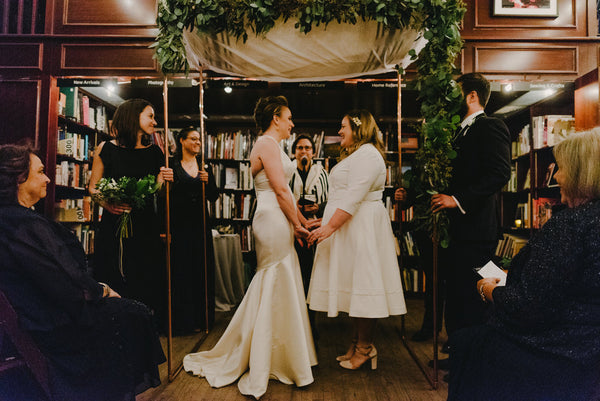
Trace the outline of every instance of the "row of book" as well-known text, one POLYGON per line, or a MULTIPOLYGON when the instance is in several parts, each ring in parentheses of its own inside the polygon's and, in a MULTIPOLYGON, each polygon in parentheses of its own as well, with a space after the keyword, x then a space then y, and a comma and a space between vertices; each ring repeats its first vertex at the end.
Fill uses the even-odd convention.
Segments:
POLYGON ((398 167, 398 164, 390 164, 386 166, 386 177, 385 186, 393 186, 393 187, 397 186, 400 176, 400 171, 398 167))
POLYGON ((208 135, 206 139, 205 150, 205 157, 209 159, 228 159, 241 160, 248 159, 253 145, 256 138, 250 131, 242 132, 241 130, 236 132, 222 132, 212 135, 208 135))
POLYGON ((56 185, 66 186, 76 188, 87 188, 91 175, 91 171, 88 164, 81 164, 74 162, 70 162, 64 160, 56 164, 56 172, 55 181, 56 185))
POLYGON ((532 124, 525 125, 518 135, 517 141, 512 142, 512 154, 514 158, 529 153, 531 149, 538 149, 546 147, 551 147, 557 144, 569 135, 575 131, 575 120, 573 116, 569 115, 544 115, 532 117, 532 124))
POLYGON ((85 197, 74 199, 60 199, 55 204, 55 220, 62 222, 90 222, 92 218, 92 200, 90 196, 83 196, 85 197))
POLYGON ((254 184, 249 163, 240 163, 236 166, 227 166, 221 163, 210 163, 217 187, 221 189, 227 189, 250 190, 254 188, 254 184))
POLYGON ((403 283, 403 287, 405 291, 412 292, 425 292, 425 278, 422 272, 415 268, 401 268, 401 275, 403 283))
POLYGON ((554 208, 560 206, 560 200, 557 198, 540 197, 529 200, 531 201, 518 203, 515 218, 515 226, 518 228, 531 228, 538 229, 542 227, 552 216, 554 208))
POLYGON ((511 234, 507 234, 503 234, 503 238, 499 240, 495 253, 499 258, 507 258, 511 259, 527 244, 528 240, 527 238, 521 237, 511 234))
POLYGON ((245 193, 234 193, 236 194, 221 193, 215 202, 209 202, 209 215, 216 219, 230 219, 249 220, 254 206, 254 200, 255 198, 253 194, 245 193))
POLYGON ((81 161, 90 160, 93 155, 93 150, 94 142, 90 143, 90 137, 87 135, 82 135, 75 133, 69 132, 63 127, 59 127, 57 139, 57 154, 67 156, 81 161))
POLYGON ((413 219, 414 215, 413 216, 414 210, 412 206, 406 209, 402 209, 400 204, 394 201, 394 195, 387 195, 385 198, 384 203, 388 212, 390 219, 393 223, 398 221, 398 209, 400 209, 400 221, 409 221, 413 219))
POLYGON ((94 106, 90 104, 90 98, 77 87, 61 87, 59 91, 58 114, 71 118, 82 124, 99 131, 107 132, 108 128, 108 118, 105 106, 101 105, 94 106))
POLYGON ((410 231, 408 231, 403 233, 401 238, 398 241, 403 254, 409 256, 421 256, 417 245, 410 231))
POLYGON ((164 155, 166 150, 165 143, 166 141, 168 144, 169 155, 173 155, 176 150, 176 144, 174 135, 172 131, 168 130, 167 139, 165 142, 165 133, 164 129, 156 129, 152 135, 152 142, 158 146, 159 146, 164 155))
POLYGON ((84 250, 87 255, 93 254, 95 245, 95 230, 91 226, 82 224, 76 224, 71 227, 71 231, 76 235, 81 243, 84 250))

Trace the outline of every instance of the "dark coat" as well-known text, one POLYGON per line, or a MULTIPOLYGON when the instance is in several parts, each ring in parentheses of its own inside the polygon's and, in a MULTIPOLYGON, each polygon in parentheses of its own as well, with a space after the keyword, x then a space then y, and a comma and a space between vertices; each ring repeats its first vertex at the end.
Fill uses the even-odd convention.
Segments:
POLYGON ((454 143, 454 147, 457 152, 457 157, 452 160, 452 178, 447 193, 454 196, 466 213, 462 214, 458 208, 449 211, 451 241, 466 242, 495 242, 499 236, 499 208, 498 195, 502 188, 508 181, 511 173, 510 162, 510 135, 507 127, 501 120, 483 115, 477 117, 464 136, 458 137, 454 143))

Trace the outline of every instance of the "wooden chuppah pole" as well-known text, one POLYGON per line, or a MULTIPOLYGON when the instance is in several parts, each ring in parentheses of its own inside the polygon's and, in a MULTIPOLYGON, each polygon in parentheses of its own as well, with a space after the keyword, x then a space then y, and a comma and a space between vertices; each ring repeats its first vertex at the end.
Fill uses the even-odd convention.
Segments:
MULTIPOLYGON (((206 183, 202 182, 202 188, 201 193, 203 221, 202 234, 203 240, 203 264, 204 272, 205 306, 205 333, 209 333, 209 313, 208 290, 208 261, 207 259, 208 247, 206 235, 207 229, 206 200, 206 183)), ((201 164, 200 168, 203 172, 205 168, 205 132, 204 109, 204 84, 202 67, 200 67, 199 80, 199 125, 201 140, 201 164)))
MULTIPOLYGON (((172 287, 171 282, 171 238, 170 215, 170 182, 165 181, 165 208, 166 254, 167 303, 167 317, 168 321, 167 336, 167 369, 169 382, 173 381, 177 373, 173 371, 172 367, 173 363, 173 347, 172 324, 172 312, 171 291, 172 287)), ((169 168, 169 152, 168 131, 169 127, 168 122, 168 77, 165 75, 163 83, 163 105, 164 133, 165 167, 169 168)))

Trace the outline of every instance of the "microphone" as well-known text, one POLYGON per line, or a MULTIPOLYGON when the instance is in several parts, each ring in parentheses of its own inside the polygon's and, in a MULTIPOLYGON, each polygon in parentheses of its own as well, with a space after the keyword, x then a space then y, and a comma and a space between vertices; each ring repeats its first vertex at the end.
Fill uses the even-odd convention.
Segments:
POLYGON ((300 161, 304 171, 304 169, 305 169, 308 163, 308 159, 307 156, 303 156, 300 161))

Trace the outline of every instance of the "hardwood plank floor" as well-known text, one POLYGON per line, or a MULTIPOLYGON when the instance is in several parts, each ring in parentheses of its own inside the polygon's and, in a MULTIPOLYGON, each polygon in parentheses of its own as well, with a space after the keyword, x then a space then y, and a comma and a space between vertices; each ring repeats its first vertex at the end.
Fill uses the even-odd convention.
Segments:
MULTIPOLYGON (((333 401, 351 400, 438 401, 447 400, 447 384, 441 380, 444 372, 440 372, 438 390, 433 390, 403 345, 400 336, 401 318, 396 316, 378 321, 375 343, 379 354, 378 369, 374 371, 364 368, 357 371, 350 371, 340 368, 335 360, 336 356, 344 353, 350 340, 350 319, 345 315, 331 320, 323 314, 317 314, 317 325, 320 334, 318 353, 319 365, 313 368, 314 383, 301 389, 271 379, 267 392, 261 399, 265 401, 333 401)), ((160 368, 163 384, 138 396, 135 401, 211 401, 215 400, 232 401, 253 399, 239 394, 237 383, 218 389, 211 388, 205 380, 182 371, 171 384, 167 382, 166 362, 160 368)), ((406 300, 409 313, 405 316, 406 337, 410 338, 420 325, 423 311, 423 299, 410 299, 406 300)), ((219 314, 215 326, 199 349, 204 350, 212 348, 223 332, 232 313, 219 314)), ((424 367, 433 355, 432 342, 419 343, 408 341, 424 367)), ((183 355, 195 344, 195 337, 186 337, 177 341, 177 348, 173 350, 175 355, 183 355)), ((440 337, 440 345, 446 340, 443 333, 440 337)), ((446 354, 439 354, 439 358, 445 358, 446 354)))

